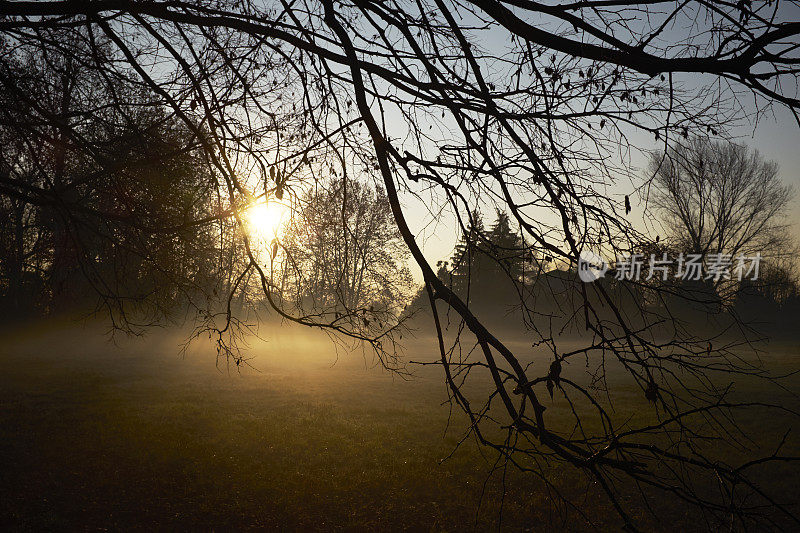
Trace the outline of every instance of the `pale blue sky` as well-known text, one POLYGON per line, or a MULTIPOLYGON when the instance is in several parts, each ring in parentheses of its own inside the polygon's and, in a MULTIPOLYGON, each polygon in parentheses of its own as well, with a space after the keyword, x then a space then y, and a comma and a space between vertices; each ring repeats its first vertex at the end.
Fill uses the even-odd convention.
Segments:
MULTIPOLYGON (((765 158, 777 162, 780 167, 781 178, 795 188, 795 195, 787 214, 788 220, 792 225, 795 237, 800 243, 800 128, 792 115, 783 107, 775 105, 759 115, 757 123, 744 118, 738 124, 728 127, 724 133, 739 143, 746 144, 759 150, 765 158)), ((453 220, 447 216, 436 222, 426 211, 426 207, 411 200, 408 205, 410 222, 416 233, 426 255, 432 264, 441 259, 448 259, 459 234, 453 220)), ((635 175, 643 178, 646 161, 646 151, 663 148, 663 141, 657 144, 651 135, 639 132, 629 134, 635 149, 631 151, 629 160, 621 161, 622 166, 635 171, 635 175)), ((507 33, 503 30, 491 30, 482 34, 481 40, 487 48, 500 54, 508 48, 507 33)), ((675 39, 691 28, 697 31, 697 21, 676 19, 675 25, 664 33, 664 39, 675 39)), ((620 197, 632 191, 633 186, 628 179, 620 179, 610 193, 620 197)), ((783 4, 783 19, 800 20, 800 6, 783 4)), ((635 204, 630 218, 644 227, 644 219, 641 207, 635 204)), ((752 97, 744 95, 740 101, 744 107, 742 116, 753 112, 752 97)), ((685 79, 683 83, 688 86, 699 84, 710 80, 694 76, 685 79)), ((490 224, 494 213, 484 213, 490 224)), ((419 279, 421 274, 415 270, 414 275, 419 279)), ((784 88, 790 95, 793 88, 784 88)), ((547 26, 546 20, 538 25, 547 26)))
MULTIPOLYGON (((775 161, 779 164, 781 179, 794 187, 795 193, 787 215, 796 241, 800 244, 800 128, 790 113, 776 107, 774 112, 761 117, 757 125, 742 126, 730 132, 735 138, 736 142, 746 144, 759 150, 766 159, 775 161)), ((412 225, 418 229, 417 234, 426 255, 433 265, 439 260, 447 260, 451 256, 454 245, 459 236, 457 228, 450 216, 435 222, 421 205, 409 204, 412 225)), ((631 164, 641 170, 645 161, 644 154, 633 152, 631 164)), ((641 140, 640 149, 653 149, 657 146, 647 138, 641 140)), ((621 195, 632 188, 624 182, 617 185, 621 195)), ((421 280, 421 273, 414 265, 413 270, 416 279, 421 280)), ((635 208, 632 215, 642 219, 641 210, 635 208)))

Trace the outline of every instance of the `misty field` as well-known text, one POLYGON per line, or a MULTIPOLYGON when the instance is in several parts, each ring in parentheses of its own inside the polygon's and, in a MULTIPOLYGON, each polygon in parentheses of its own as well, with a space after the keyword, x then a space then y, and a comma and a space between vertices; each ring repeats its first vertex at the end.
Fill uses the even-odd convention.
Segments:
MULTIPOLYGON (((46 333, 34 329, 4 330, 0 358, 0 527, 19 529, 227 529, 356 530, 403 529, 435 531, 470 529, 553 530, 619 529, 620 522, 599 492, 564 467, 548 470, 566 496, 583 503, 590 513, 585 520, 573 511, 555 505, 541 481, 508 469, 503 492, 503 470, 490 475, 496 457, 469 439, 452 454, 466 427, 464 417, 455 412, 448 427, 447 395, 439 369, 408 367, 415 374, 405 380, 378 367, 371 354, 337 349, 322 336, 308 337, 292 329, 263 331, 266 340, 252 343, 253 368, 216 367, 212 348, 199 341, 182 357, 178 354, 184 333, 156 333, 142 339, 119 338, 112 345, 99 326, 52 325, 46 333)), ((670 523, 650 523, 644 510, 640 516, 651 529, 703 528, 702 521, 681 509, 670 523)), ((774 366, 796 369, 800 350, 795 344, 776 347, 774 366)), ((405 357, 412 360, 433 359, 435 344, 418 339, 408 342, 405 357)), ((630 406, 631 416, 641 416, 640 394, 631 388, 617 393, 618 406, 630 406)), ((785 488, 790 502, 796 474, 777 468, 768 482, 785 488)), ((791 379, 780 400, 797 406, 798 379, 791 379)), ((757 430, 763 422, 755 412, 744 423, 757 430)), ((567 409, 555 399, 548 409, 567 409)), ((758 394, 757 385, 751 385, 746 394, 758 394)))

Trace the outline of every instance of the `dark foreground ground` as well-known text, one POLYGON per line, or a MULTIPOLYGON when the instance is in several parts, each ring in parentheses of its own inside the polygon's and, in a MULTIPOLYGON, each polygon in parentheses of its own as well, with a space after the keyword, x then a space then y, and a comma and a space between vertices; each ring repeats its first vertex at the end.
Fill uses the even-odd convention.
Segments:
MULTIPOLYGON (((504 499, 501 473, 489 476, 495 458, 468 441, 448 458, 464 431, 464 420, 456 415, 446 431, 449 411, 444 386, 438 373, 423 371, 406 381, 376 368, 371 356, 336 349, 323 338, 302 337, 290 330, 264 333, 271 341, 253 345, 255 370, 218 371, 208 345, 199 342, 182 358, 178 354, 182 334, 157 333, 144 339, 120 339, 118 345, 110 344, 100 328, 50 324, 46 327, 1 331, 0 356, 0 530, 127 529, 150 530, 215 529, 363 530, 398 529, 441 531, 498 529, 543 531, 591 529, 586 521, 553 505, 546 489, 532 477, 508 472, 504 499)), ((608 503, 571 471, 559 470, 550 473, 570 497, 585 508, 595 528, 618 530, 620 525, 608 503)), ((646 528, 668 531, 691 526, 704 529, 698 518, 676 506, 661 523, 645 520, 646 528)), ((796 367, 800 354, 797 345, 780 346, 780 365, 796 367)), ((775 483, 796 491, 795 471, 778 472, 775 483)), ((413 359, 431 356, 428 343, 415 342, 413 359)))

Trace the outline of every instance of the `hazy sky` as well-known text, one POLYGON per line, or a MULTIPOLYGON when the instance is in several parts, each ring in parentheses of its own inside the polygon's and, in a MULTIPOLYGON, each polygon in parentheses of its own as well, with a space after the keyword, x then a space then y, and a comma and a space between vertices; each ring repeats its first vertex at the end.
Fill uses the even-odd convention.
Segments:
MULTIPOLYGON (((738 124, 728 127, 724 133, 738 142, 759 150, 766 159, 779 163, 781 179, 794 186, 795 192, 788 215, 796 239, 800 243, 800 126, 785 108, 776 105, 758 115, 756 122, 743 118, 738 124)), ((452 217, 444 217, 436 221, 419 202, 410 201, 408 205, 410 222, 431 264, 441 259, 449 259, 459 235, 452 217)), ((634 148, 629 155, 629 160, 624 160, 621 165, 633 171, 635 175, 641 177, 645 175, 643 169, 646 165, 646 151, 663 148, 663 141, 657 142, 651 135, 639 132, 629 136, 634 148)), ((486 48, 500 54, 508 50, 507 33, 503 30, 492 30, 484 33, 481 39, 486 48)), ((698 20, 676 20, 673 27, 664 33, 664 39, 680 39, 688 28, 697 29, 698 20)), ((781 8, 784 20, 800 20, 800 6, 782 3, 781 8)), ((634 189, 629 179, 621 179, 610 192, 620 198, 634 189)), ((633 223, 644 227, 644 218, 642 210, 632 195, 633 210, 630 216, 633 223)), ((753 114, 754 102, 751 96, 742 93, 740 103, 744 107, 743 114, 753 114)), ((683 81, 685 87, 713 80, 710 76, 706 79, 692 75, 683 81)), ((494 213, 484 212, 488 225, 493 221, 494 213)), ((421 273, 415 266, 411 269, 417 279, 421 281, 421 273)), ((792 94, 792 87, 783 87, 787 94, 792 94)), ((681 83, 676 74, 676 85, 681 83)), ((763 101, 758 104, 763 107, 763 101)))
MULTIPOLYGON (((789 210, 788 217, 795 239, 800 243, 800 128, 790 113, 777 107, 760 118, 758 124, 739 127, 729 132, 738 143, 746 144, 759 150, 766 159, 775 161, 780 165, 780 177, 795 188, 795 194, 789 210)), ((418 236, 428 259, 435 265, 436 261, 450 258, 455 243, 459 235, 453 220, 448 216, 435 223, 424 207, 412 204, 409 208, 417 228, 427 227, 425 231, 418 232, 418 236)), ((633 152, 631 156, 631 165, 639 171, 643 168, 646 161, 643 153, 633 152)), ((639 149, 646 150, 657 148, 656 143, 643 135, 637 142, 639 149)), ((631 190, 626 179, 617 185, 621 195, 631 190)), ((416 279, 421 281, 421 271, 414 265, 412 271, 416 279)), ((643 220, 641 210, 635 207, 632 216, 638 216, 638 220, 643 220)), ((484 214, 488 219, 493 220, 493 214, 484 214)))

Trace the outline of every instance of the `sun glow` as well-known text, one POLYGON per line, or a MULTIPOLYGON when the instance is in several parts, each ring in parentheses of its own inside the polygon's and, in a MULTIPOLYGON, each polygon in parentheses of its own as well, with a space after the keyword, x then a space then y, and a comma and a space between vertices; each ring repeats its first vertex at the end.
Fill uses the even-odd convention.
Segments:
POLYGON ((246 219, 248 230, 252 238, 258 240, 267 242, 271 241, 279 236, 286 221, 287 209, 285 205, 275 202, 260 202, 247 209, 246 214, 246 219))

